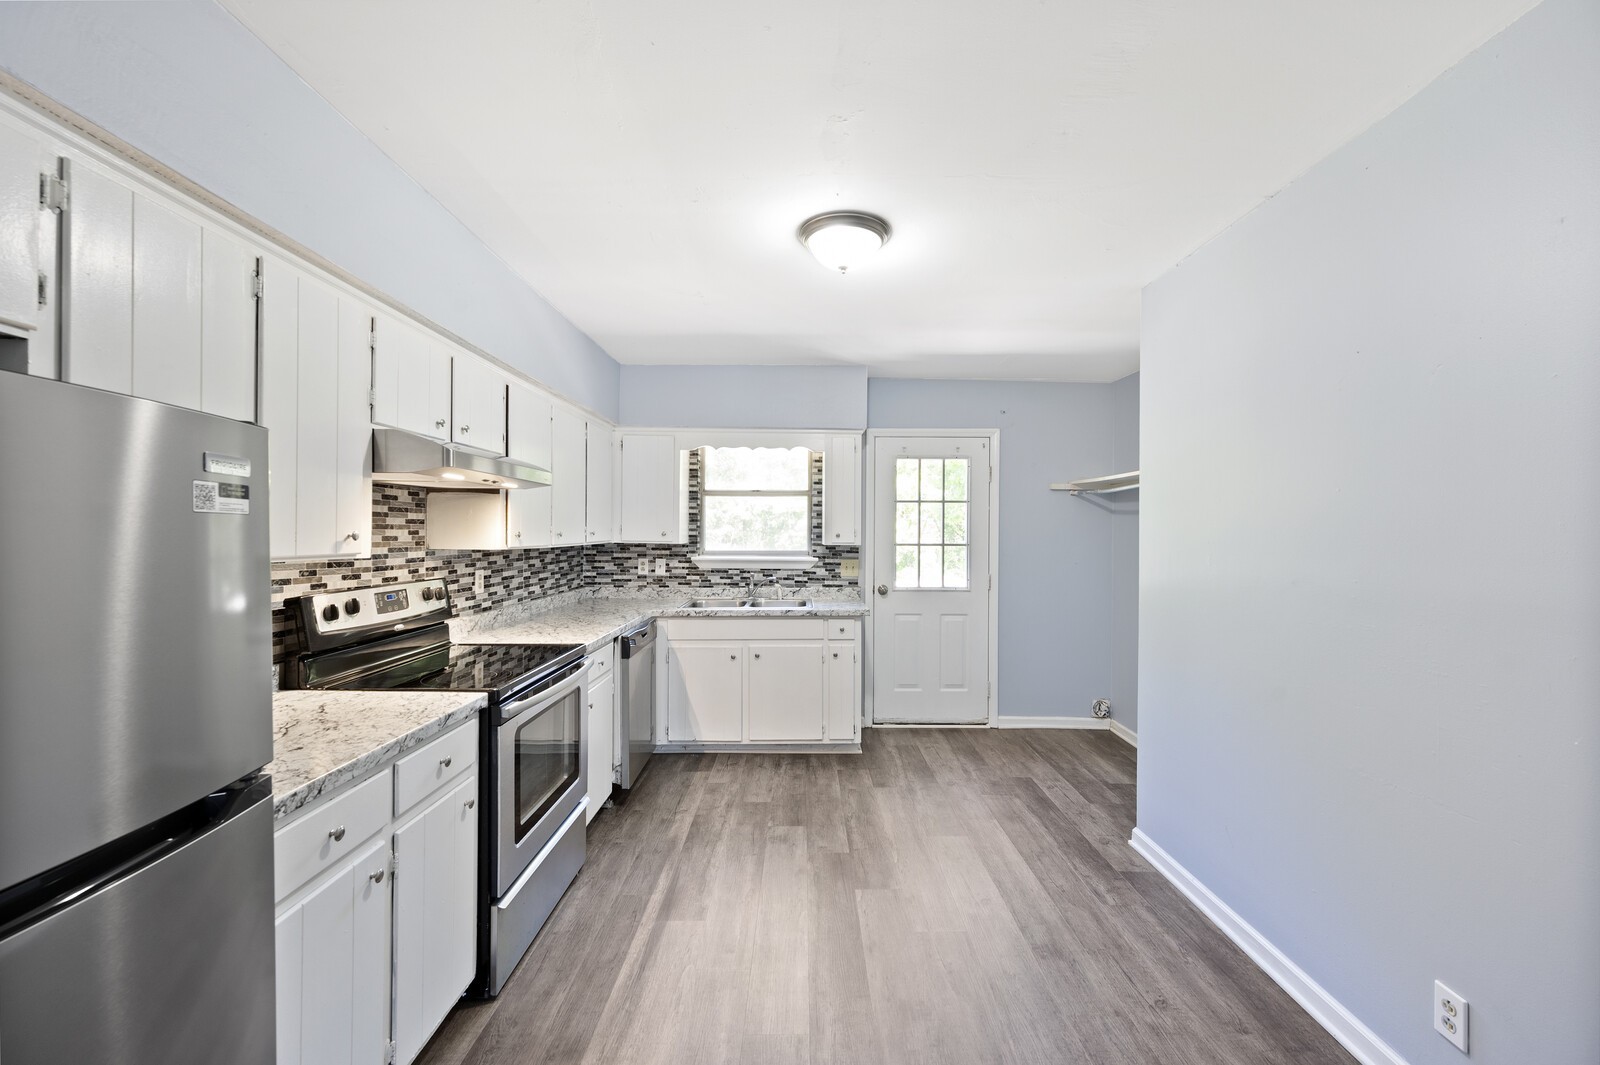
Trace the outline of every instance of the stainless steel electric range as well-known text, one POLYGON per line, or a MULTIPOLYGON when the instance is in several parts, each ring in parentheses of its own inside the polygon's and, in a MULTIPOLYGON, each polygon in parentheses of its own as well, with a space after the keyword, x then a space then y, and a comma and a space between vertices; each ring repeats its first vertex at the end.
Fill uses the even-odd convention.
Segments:
POLYGON ((480 731, 480 797, 489 816, 480 819, 478 970, 472 992, 488 997, 496 996, 585 861, 586 745, 583 708, 586 701, 587 665, 582 645, 459 645, 449 641, 449 599, 442 579, 310 595, 286 600, 298 623, 305 650, 295 661, 286 685, 303 688, 353 690, 454 690, 484 692, 489 696, 480 731))

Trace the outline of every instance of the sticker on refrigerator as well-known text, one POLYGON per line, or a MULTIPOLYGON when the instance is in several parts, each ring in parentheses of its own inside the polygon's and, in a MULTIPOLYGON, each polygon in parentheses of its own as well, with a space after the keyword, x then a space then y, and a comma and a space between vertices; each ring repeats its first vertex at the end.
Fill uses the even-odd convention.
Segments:
POLYGON ((199 513, 248 514, 250 509, 249 496, 249 486, 231 483, 196 480, 193 484, 193 511, 199 513))

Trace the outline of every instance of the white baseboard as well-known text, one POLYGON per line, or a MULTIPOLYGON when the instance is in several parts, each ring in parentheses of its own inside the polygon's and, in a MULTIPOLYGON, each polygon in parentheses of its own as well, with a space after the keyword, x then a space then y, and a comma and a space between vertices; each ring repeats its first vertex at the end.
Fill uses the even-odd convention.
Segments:
POLYGON ((1402 1057, 1252 926, 1139 829, 1134 829, 1129 843, 1192 902, 1201 911, 1363 1065, 1408 1065, 1402 1057))
POLYGON ((995 719, 994 727, 1004 729, 1081 729, 1104 730, 1110 727, 1109 720, 1090 717, 1023 716, 1000 716, 995 719))
POLYGON ((1111 719, 1109 725, 1110 731, 1131 746, 1137 747, 1137 733, 1120 722, 1111 719))

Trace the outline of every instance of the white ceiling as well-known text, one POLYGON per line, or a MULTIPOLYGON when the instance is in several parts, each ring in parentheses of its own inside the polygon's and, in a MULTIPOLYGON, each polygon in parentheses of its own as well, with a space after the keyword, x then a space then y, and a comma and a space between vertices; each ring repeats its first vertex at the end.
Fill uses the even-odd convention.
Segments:
POLYGON ((875 375, 1109 381, 1137 369, 1139 288, 1392 108, 1532 6, 1531 0, 1015 0, 699 1, 681 5, 639 0, 222 0, 270 47, 564 313, 623 363, 865 363, 875 375), (896 233, 876 263, 844 278, 825 271, 795 241, 794 230, 809 214, 846 207, 885 215, 896 233))

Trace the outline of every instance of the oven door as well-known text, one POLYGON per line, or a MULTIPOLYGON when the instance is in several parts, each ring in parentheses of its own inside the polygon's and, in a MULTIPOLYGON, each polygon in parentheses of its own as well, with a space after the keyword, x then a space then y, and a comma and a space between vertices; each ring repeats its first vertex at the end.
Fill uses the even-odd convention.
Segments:
POLYGON ((554 686, 503 707, 497 734, 496 857, 494 873, 496 899, 505 895, 536 855, 549 842, 586 793, 586 743, 584 715, 588 665, 554 686))

